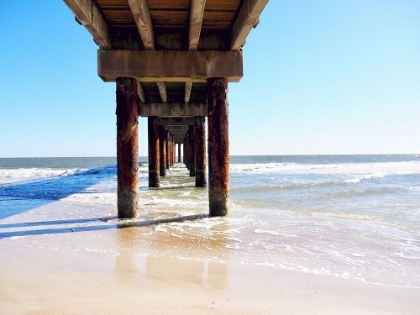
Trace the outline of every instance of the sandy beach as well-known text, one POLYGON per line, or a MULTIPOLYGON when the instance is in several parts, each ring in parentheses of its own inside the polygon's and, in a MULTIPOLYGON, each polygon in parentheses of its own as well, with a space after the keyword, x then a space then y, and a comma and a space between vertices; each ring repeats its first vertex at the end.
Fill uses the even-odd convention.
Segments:
POLYGON ((268 266, 240 264, 227 254, 222 255, 226 260, 218 262, 210 259, 213 254, 224 250, 225 244, 204 239, 188 244, 181 238, 170 236, 145 236, 156 226, 152 224, 118 228, 117 219, 94 217, 99 213, 85 208, 55 202, 21 214, 2 220, 0 226, 0 250, 2 254, 0 262, 0 314, 325 314, 420 314, 420 289, 379 285, 301 272, 284 270, 268 266), (90 219, 63 220, 53 215, 64 211, 76 215, 84 210, 90 219), (169 254, 173 248, 184 254, 184 259, 174 259, 169 254), (196 253, 203 254, 195 260, 196 253))

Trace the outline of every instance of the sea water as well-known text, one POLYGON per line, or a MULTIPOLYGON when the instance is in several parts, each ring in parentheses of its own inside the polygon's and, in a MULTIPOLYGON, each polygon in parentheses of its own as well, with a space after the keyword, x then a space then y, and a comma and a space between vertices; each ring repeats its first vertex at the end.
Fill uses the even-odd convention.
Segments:
POLYGON ((182 163, 176 163, 161 181, 161 189, 148 189, 148 158, 140 158, 139 177, 139 218, 131 220, 118 220, 117 215, 117 183, 115 158, 56 158, 0 159, 0 239, 8 239, 27 246, 66 250, 82 250, 114 253, 118 255, 130 254, 149 255, 201 261, 227 262, 234 261, 243 264, 263 265, 286 270, 291 270, 385 285, 420 288, 420 155, 349 155, 343 156, 231 156, 229 216, 216 218, 208 217, 208 189, 194 187, 194 181, 182 163), (122 226, 128 226, 135 231, 131 240, 118 238, 118 229, 122 226), (76 240, 87 234, 91 241, 82 243, 76 240))

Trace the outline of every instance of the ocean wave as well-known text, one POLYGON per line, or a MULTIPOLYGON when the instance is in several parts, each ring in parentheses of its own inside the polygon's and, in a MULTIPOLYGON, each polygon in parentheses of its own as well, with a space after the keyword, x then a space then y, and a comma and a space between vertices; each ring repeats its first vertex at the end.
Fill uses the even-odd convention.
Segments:
POLYGON ((78 168, 72 169, 65 169, 43 168, 22 168, 18 169, 0 169, 0 183, 18 181, 26 180, 31 179, 39 179, 55 177, 60 176, 66 176, 75 174, 87 170, 78 168))
POLYGON ((403 162, 393 162, 371 163, 358 163, 336 164, 309 164, 287 163, 266 163, 244 164, 230 164, 230 170, 232 174, 238 173, 269 174, 273 173, 294 174, 308 175, 308 174, 331 175, 343 175, 354 176, 351 180, 356 180, 359 178, 378 177, 382 177, 390 175, 401 175, 420 174, 420 162, 416 161, 407 161, 403 162))

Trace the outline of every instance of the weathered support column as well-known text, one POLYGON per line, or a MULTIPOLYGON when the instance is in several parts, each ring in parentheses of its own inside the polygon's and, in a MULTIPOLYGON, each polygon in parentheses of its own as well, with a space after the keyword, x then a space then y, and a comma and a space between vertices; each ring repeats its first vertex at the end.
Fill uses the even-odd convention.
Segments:
POLYGON ((187 151, 188 145, 188 131, 184 137, 183 148, 183 161, 187 168, 188 169, 189 169, 188 164, 188 157, 187 159, 188 153, 188 149, 187 151))
POLYGON ((172 147, 172 166, 174 166, 176 159, 176 148, 175 137, 173 134, 171 139, 172 147))
POLYGON ((184 139, 185 143, 185 163, 188 170, 190 170, 191 165, 190 162, 190 156, 189 158, 190 152, 189 154, 190 150, 189 135, 189 129, 186 133, 185 140, 184 139))
POLYGON ((190 177, 195 177, 196 173, 195 164, 195 147, 194 149, 195 142, 194 125, 190 125, 189 127, 188 134, 189 140, 188 157, 190 168, 189 167, 190 173, 190 177))
POLYGON ((171 155, 170 166, 172 167, 174 164, 174 137, 171 133, 170 137, 171 141, 170 143, 171 147, 170 151, 171 149, 171 155))
POLYGON ((169 170, 170 166, 170 151, 169 149, 170 135, 169 131, 166 131, 165 135, 166 140, 165 144, 166 152, 166 165, 165 165, 167 170, 169 170))
POLYGON ((186 165, 187 164, 186 159, 187 153, 186 155, 187 139, 186 141, 187 137, 185 136, 184 135, 183 144, 183 163, 186 165))
POLYGON ((159 125, 159 143, 160 163, 160 176, 165 177, 166 175, 166 133, 165 126, 161 125, 159 125))
POLYGON ((206 170, 206 156, 205 133, 205 117, 197 116, 195 119, 194 131, 195 135, 195 155, 196 187, 207 187, 206 170))
POLYGON ((228 120, 228 80, 225 78, 211 78, 207 80, 208 102, 208 135, 209 191, 209 212, 210 216, 223 216, 228 214, 229 184, 229 143, 228 120))
POLYGON ((149 161, 148 166, 149 164, 149 187, 153 187, 158 188, 160 185, 160 165, 159 142, 159 117, 155 116, 150 116, 152 117, 148 117, 148 141, 149 161))
POLYGON ((138 121, 140 102, 137 92, 138 82, 132 78, 121 77, 116 79, 116 100, 117 130, 117 193, 118 218, 135 218, 138 214, 138 210, 137 206, 138 200, 138 169, 139 165, 138 160, 138 121))
POLYGON ((171 134, 169 131, 167 134, 167 169, 170 169, 171 165, 171 134))
POLYGON ((178 163, 181 163, 181 143, 178 143, 178 163))

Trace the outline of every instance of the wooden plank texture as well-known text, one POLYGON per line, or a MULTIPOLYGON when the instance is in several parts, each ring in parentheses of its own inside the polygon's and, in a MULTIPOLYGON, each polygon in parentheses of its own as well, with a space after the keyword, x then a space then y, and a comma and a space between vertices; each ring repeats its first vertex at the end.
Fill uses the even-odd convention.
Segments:
POLYGON ((191 0, 190 4, 190 8, 189 31, 189 50, 196 50, 198 46, 203 20, 203 17, 206 0, 191 0))
POLYGON ((119 77, 134 77, 141 81, 168 82, 168 81, 181 82, 197 81, 205 82, 207 78, 218 77, 222 77, 226 78, 231 82, 239 82, 243 75, 243 56, 241 51, 187 51, 165 50, 98 50, 98 75, 105 81, 114 81, 119 77))
POLYGON ((154 32, 152 22, 148 5, 146 0, 128 0, 128 2, 137 26, 144 45, 145 49, 154 49, 154 32))
POLYGON ((159 93, 161 97, 163 103, 166 103, 167 101, 167 95, 166 86, 165 82, 157 82, 158 90, 159 88, 159 93))
POLYGON ((73 13, 78 21, 85 27, 92 36, 96 43, 100 46, 104 48, 111 48, 108 31, 108 26, 102 17, 102 15, 98 8, 95 6, 91 0, 63 0, 65 3, 73 13))
POLYGON ((243 4, 235 21, 233 27, 232 31, 232 35, 231 50, 238 50, 246 43, 246 38, 250 31, 253 26, 256 25, 260 15, 264 9, 269 0, 244 0, 243 4))

